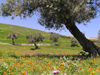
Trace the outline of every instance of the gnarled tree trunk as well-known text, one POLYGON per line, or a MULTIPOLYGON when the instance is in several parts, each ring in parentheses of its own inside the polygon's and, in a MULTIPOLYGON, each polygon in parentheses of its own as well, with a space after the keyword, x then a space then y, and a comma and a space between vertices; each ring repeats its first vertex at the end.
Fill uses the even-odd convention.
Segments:
POLYGON ((35 49, 38 49, 38 45, 37 47, 36 43, 34 43, 35 47, 35 49))
POLYGON ((14 38, 12 38, 12 45, 15 45, 14 38))
POLYGON ((86 38, 83 34, 84 33, 81 33, 79 29, 76 27, 75 22, 71 22, 71 25, 68 25, 68 23, 65 23, 66 28, 70 31, 73 36, 77 39, 83 48, 83 50, 89 53, 89 56, 96 57, 98 53, 99 55, 100 53, 100 48, 99 48, 91 41, 86 38))

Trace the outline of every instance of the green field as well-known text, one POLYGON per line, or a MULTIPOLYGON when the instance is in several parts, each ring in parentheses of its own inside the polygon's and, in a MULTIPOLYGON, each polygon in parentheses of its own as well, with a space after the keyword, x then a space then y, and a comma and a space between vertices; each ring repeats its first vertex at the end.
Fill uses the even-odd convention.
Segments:
POLYGON ((51 44, 47 46, 39 46, 39 49, 33 50, 31 49, 35 47, 34 46, 30 46, 14 45, 16 46, 10 45, 4 45, 0 44, 0 75, 100 75, 100 59, 98 55, 98 57, 94 59, 95 58, 78 57, 78 54, 83 51, 81 46, 78 43, 79 47, 71 47, 70 39, 68 38, 64 38, 60 37, 58 42, 59 44, 59 46, 55 46, 54 47, 53 42, 49 41, 49 39, 50 33, 48 33, 41 31, 27 28, 11 25, 4 24, 0 24, 0 42, 5 43, 12 43, 12 41, 11 40, 6 38, 6 34, 10 32, 18 32, 20 35, 21 36, 17 39, 15 41, 16 44, 20 44, 25 43, 29 44, 25 38, 27 34, 33 34, 37 32, 39 32, 43 34, 45 38, 43 42, 38 42, 38 44, 51 44), (59 70, 59 73, 52 73, 55 71, 59 70))

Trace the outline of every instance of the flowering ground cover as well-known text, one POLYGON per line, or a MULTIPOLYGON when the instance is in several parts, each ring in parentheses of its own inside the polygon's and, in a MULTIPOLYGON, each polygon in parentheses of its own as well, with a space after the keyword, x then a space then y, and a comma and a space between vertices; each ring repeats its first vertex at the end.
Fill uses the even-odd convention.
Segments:
POLYGON ((65 52, 65 48, 61 48, 61 50, 56 47, 46 46, 41 47, 41 49, 35 50, 30 50, 31 47, 27 46, 16 46, 4 45, 0 45, 0 75, 100 75, 100 61, 99 57, 94 59, 92 58, 84 58, 84 56, 82 60, 82 58, 77 58, 75 55, 79 53, 81 51, 79 47, 77 48, 77 47, 73 49, 74 48, 67 48, 70 50, 66 50, 66 54, 64 55, 63 55, 65 52), (79 51, 78 49, 79 48, 79 51), (69 54, 71 55, 68 55, 69 54))
POLYGON ((59 57, 61 58, 55 57, 51 58, 47 57, 40 57, 37 56, 33 57, 27 57, 13 58, 15 57, 1 58, 0 61, 0 75, 100 75, 100 61, 99 63, 100 59, 99 58, 93 59, 85 59, 87 60, 82 59, 72 60, 72 57, 68 57, 70 58, 63 56, 65 57, 59 57))

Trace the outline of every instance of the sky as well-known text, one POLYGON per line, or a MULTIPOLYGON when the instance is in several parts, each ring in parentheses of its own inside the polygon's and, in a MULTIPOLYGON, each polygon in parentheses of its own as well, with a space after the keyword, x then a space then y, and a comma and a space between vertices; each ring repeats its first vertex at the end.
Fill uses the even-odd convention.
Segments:
MULTIPOLYGON (((33 17, 29 18, 29 17, 25 19, 20 19, 20 17, 16 17, 13 21, 11 18, 12 17, 4 17, 0 16, 0 23, 9 24, 19 26, 30 28, 39 30, 47 32, 53 32, 63 35, 68 36, 72 36, 70 32, 66 29, 61 31, 60 30, 56 30, 58 31, 52 29, 50 30, 45 29, 45 27, 44 27, 40 25, 39 26, 38 20, 38 16, 34 15, 33 17)), ((92 20, 88 23, 87 24, 86 26, 82 24, 76 24, 80 31, 85 34, 86 37, 98 37, 98 32, 100 29, 100 17, 99 17, 97 18, 96 18, 92 20)), ((0 0, 0 4, 3 2, 5 2, 5 0, 0 0)))

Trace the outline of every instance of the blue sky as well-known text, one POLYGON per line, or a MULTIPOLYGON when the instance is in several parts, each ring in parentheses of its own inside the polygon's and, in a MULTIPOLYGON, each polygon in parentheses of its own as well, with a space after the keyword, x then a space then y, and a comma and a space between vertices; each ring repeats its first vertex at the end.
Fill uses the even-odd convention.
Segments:
MULTIPOLYGON (((53 30, 48 30, 44 28, 46 27, 44 27, 40 25, 39 26, 38 20, 38 16, 34 15, 33 17, 25 19, 20 19, 20 17, 16 17, 13 21, 11 18, 12 17, 4 17, 0 16, 0 23, 10 24, 24 27, 35 29, 41 30, 47 32, 53 32, 58 33, 62 35, 68 36, 72 36, 68 30, 67 29, 65 30, 59 31, 61 30, 56 31, 52 29, 53 30)), ((77 26, 80 30, 80 31, 84 33, 86 37, 97 37, 98 36, 98 32, 100 29, 100 17, 94 19, 90 21, 92 22, 87 23, 87 26, 85 26, 82 24, 76 24, 77 26)), ((0 0, 0 4, 2 2, 5 2, 5 0, 0 0)))

